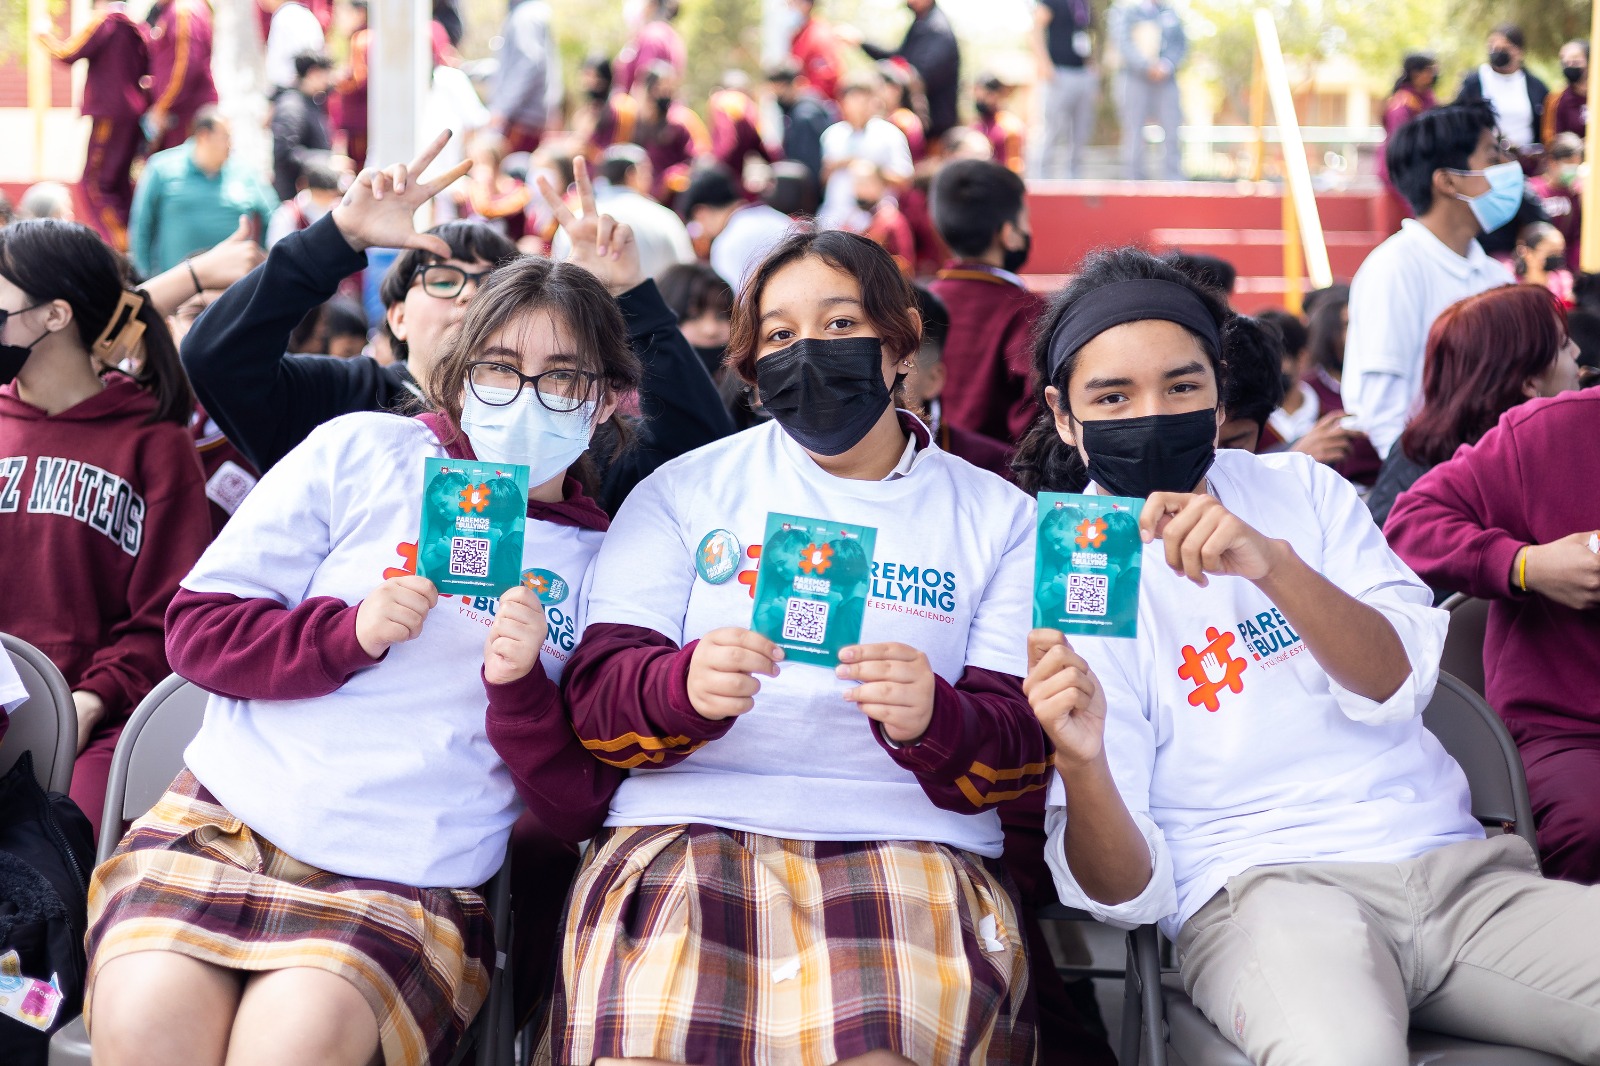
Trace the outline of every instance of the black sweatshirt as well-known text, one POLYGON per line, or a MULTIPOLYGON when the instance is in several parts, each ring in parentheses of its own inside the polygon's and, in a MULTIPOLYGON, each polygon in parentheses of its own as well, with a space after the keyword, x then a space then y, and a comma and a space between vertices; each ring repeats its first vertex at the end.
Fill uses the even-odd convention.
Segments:
POLYGON ((961 86, 959 74, 960 59, 959 46, 955 33, 942 9, 934 5, 925 16, 915 17, 898 49, 889 49, 863 42, 862 49, 875 61, 901 57, 916 70, 923 80, 929 115, 929 123, 926 133, 930 145, 958 124, 958 99, 961 86))
MULTIPOLYGON (((181 357, 201 404, 236 447, 263 473, 306 438, 315 427, 345 413, 378 410, 409 414, 423 409, 420 390, 404 365, 381 366, 372 359, 284 354, 288 337, 307 312, 333 297, 342 279, 366 267, 366 256, 349 248, 330 215, 276 243, 265 262, 218 297, 196 321, 182 344, 181 357)), ((633 348, 645 368, 639 394, 641 415, 633 448, 601 470, 600 502, 613 514, 631 488, 665 461, 734 432, 733 423, 699 357, 677 329, 677 321, 651 280, 617 297, 633 348)))

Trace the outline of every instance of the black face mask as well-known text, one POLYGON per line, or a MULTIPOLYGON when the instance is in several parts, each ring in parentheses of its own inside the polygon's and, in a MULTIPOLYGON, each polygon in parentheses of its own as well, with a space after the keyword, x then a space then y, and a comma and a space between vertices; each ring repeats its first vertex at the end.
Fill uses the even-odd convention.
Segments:
POLYGON ((1297 381, 1294 375, 1286 372, 1281 374, 1283 388, 1285 396, 1294 391, 1297 385, 1297 381))
POLYGON ((859 198, 857 198, 856 202, 859 209, 869 214, 875 213, 878 207, 878 202, 859 198))
POLYGON ((590 100, 596 102, 604 102, 608 100, 610 95, 610 85, 587 89, 587 95, 590 100))
POLYGON ((673 97, 669 96, 659 96, 652 99, 662 120, 666 119, 673 104, 673 97))
POLYGON ((726 345, 708 347, 694 346, 694 350, 704 363, 708 374, 715 378, 723 368, 724 359, 726 354, 726 345))
POLYGON ((1031 250, 1031 233, 1023 234, 1023 246, 1018 249, 1003 248, 1002 268, 1008 272, 1015 273, 1021 270, 1028 260, 1031 250))
POLYGON ((1491 67, 1498 71, 1509 67, 1512 63, 1512 56, 1509 50, 1503 49, 1496 49, 1490 51, 1488 56, 1491 67))
POLYGON ((1174 415, 1162 415, 1079 422, 1082 446, 1088 457, 1087 472, 1098 487, 1114 495, 1142 498, 1157 492, 1192 493, 1215 459, 1216 412, 1214 408, 1174 415))
POLYGON ((1585 81, 1587 76, 1587 72, 1586 67, 1570 66, 1563 66, 1562 73, 1569 85, 1577 85, 1585 81))
POLYGON ((1552 254, 1545 257, 1544 262, 1544 268, 1547 272, 1552 271, 1559 271, 1567 268, 1567 260, 1564 254, 1552 254))
POLYGON ((974 104, 977 114, 986 119, 993 118, 997 111, 996 105, 987 102, 979 101, 974 104))
MULTIPOLYGON (((48 333, 48 330, 27 345, 0 344, 0 386, 7 385, 14 381, 29 358, 32 350, 48 333)), ((0 329, 3 329, 6 319, 12 314, 20 314, 41 304, 11 312, 0 312, 0 329)))
POLYGON ((824 340, 806 338, 759 360, 756 365, 757 388, 765 410, 794 441, 813 454, 832 456, 844 453, 863 440, 890 404, 890 391, 883 378, 881 342, 876 338, 824 340))

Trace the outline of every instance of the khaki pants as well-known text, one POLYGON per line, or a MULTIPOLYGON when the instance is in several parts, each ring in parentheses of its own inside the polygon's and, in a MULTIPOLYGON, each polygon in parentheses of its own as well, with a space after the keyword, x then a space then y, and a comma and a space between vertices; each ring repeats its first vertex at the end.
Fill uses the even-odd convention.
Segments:
POLYGON ((1182 927, 1177 944, 1184 985, 1198 1008, 1259 1066, 1406 1066, 1408 1026, 1498 1043, 1539 1049, 1600 1066, 1600 888, 1538 878, 1532 851, 1520 837, 1504 836, 1452 845, 1400 864, 1324 862, 1252 868, 1235 877, 1182 927))

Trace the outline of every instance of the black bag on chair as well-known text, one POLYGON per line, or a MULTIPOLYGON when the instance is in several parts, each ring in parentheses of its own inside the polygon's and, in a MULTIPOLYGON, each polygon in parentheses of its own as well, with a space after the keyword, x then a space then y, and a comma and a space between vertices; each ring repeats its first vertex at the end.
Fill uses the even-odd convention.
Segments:
POLYGON ((50 1034, 81 1013, 86 967, 84 940, 87 918, 87 885, 95 857, 91 822, 66 795, 45 792, 34 777, 31 753, 25 753, 0 780, 0 1062, 17 1066, 46 1066, 50 1034))

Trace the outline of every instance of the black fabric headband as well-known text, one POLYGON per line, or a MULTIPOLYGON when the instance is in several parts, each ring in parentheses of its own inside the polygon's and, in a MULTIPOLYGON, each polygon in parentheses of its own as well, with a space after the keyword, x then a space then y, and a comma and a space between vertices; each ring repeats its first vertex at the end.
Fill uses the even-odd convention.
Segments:
POLYGON ((1073 303, 1052 331, 1048 353, 1048 372, 1052 382, 1063 362, 1095 337, 1116 325, 1143 320, 1164 320, 1178 324, 1198 335, 1213 357, 1221 357, 1221 341, 1219 329, 1210 309, 1193 290, 1179 283, 1153 279, 1140 279, 1114 283, 1092 291, 1073 303))

